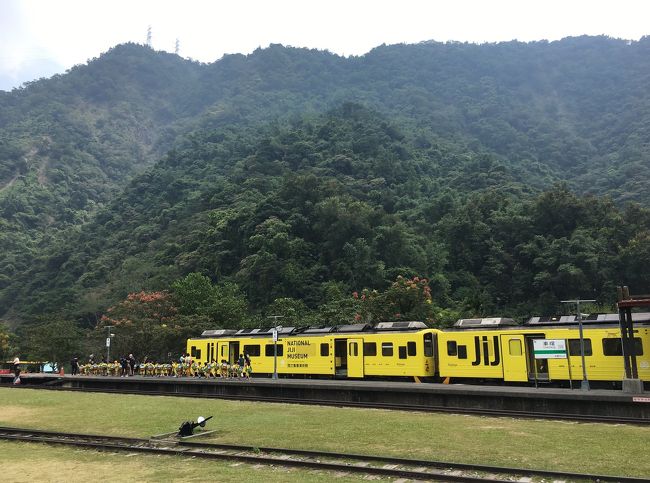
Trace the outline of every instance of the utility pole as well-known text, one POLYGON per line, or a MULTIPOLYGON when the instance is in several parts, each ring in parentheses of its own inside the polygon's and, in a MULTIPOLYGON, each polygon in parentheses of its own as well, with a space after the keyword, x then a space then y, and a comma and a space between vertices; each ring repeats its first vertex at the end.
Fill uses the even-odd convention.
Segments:
MULTIPOLYGON (((590 388, 586 370, 585 357, 584 339, 583 335, 582 316, 580 306, 580 302, 587 302, 589 303, 596 302, 596 300, 580 300, 579 298, 574 300, 565 300, 560 303, 575 303, 577 307, 577 313, 579 329, 580 348, 582 369, 583 374, 583 378, 581 382, 581 390, 587 391, 591 389, 590 388)), ((570 353, 570 346, 569 349, 569 355, 570 353)))
POLYGON ((277 351, 278 331, 282 329, 282 326, 278 325, 278 319, 285 317, 276 315, 274 316, 270 316, 268 317, 274 319, 274 326, 272 334, 273 334, 274 348, 274 366, 273 379, 276 380, 278 379, 277 368, 277 351))

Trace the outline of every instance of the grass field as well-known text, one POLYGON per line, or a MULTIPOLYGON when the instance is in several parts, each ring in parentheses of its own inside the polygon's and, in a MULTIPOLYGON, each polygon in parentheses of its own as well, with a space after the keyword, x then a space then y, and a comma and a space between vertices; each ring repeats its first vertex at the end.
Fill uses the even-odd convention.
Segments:
MULTIPOLYGON (((607 424, 578 423, 360 409, 239 402, 208 399, 60 392, 0 387, 0 425, 78 432, 144 437, 176 430, 182 421, 211 415, 215 418, 208 423, 208 429, 217 429, 215 441, 256 446, 270 446, 352 452, 450 461, 643 477, 650 477, 650 459, 647 455, 650 439, 650 428, 607 424)), ((274 469, 163 457, 109 455, 102 453, 46 448, 35 445, 16 451, 13 444, 1 443, 3 476, 13 475, 4 471, 7 453, 14 455, 16 471, 33 466, 35 458, 46 466, 66 468, 78 475, 86 472, 90 475, 133 464, 134 481, 164 481, 204 479, 206 474, 218 474, 216 481, 255 481, 262 477, 269 481, 287 481, 287 476, 274 469), (75 462, 74 469, 70 469, 70 458, 75 462)), ((332 477, 319 473, 293 470, 292 481, 322 481, 332 477)), ((23 477, 6 481, 26 481, 23 477)), ((82 479, 75 476, 66 481, 82 479)))
POLYGON ((319 483, 353 481, 361 480, 348 475, 335 475, 326 472, 301 470, 279 467, 258 467, 236 463, 229 464, 223 462, 170 456, 111 453, 49 446, 31 443, 0 442, 0 481, 7 483, 42 482, 149 482, 186 482, 203 481, 230 483, 258 482, 263 478, 266 483, 279 483, 294 481, 319 483))

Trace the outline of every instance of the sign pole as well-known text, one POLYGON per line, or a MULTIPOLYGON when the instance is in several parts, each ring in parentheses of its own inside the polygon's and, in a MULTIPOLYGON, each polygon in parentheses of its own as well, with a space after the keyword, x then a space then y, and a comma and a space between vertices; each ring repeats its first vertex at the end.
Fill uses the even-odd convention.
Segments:
POLYGON ((107 332, 106 346, 107 350, 107 356, 106 363, 108 364, 110 361, 110 350, 111 340, 111 336, 110 329, 114 326, 106 326, 107 332))
POLYGON ((570 389, 573 389, 572 378, 571 364, 570 357, 570 351, 569 340, 565 339, 566 346, 567 350, 567 359, 568 371, 569 377, 570 389))
POLYGON ((585 391, 591 390, 587 376, 585 358, 584 337, 583 333, 582 316, 580 306, 580 302, 596 302, 596 300, 580 300, 579 298, 575 300, 570 300, 560 301, 563 303, 575 303, 577 308, 577 314, 579 330, 580 347, 582 368, 583 377, 581 383, 581 389, 585 391))
POLYGON ((272 379, 276 380, 278 379, 277 366, 277 351, 278 331, 282 329, 282 326, 277 325, 277 319, 285 317, 281 316, 275 315, 277 316, 269 316, 269 318, 275 319, 275 325, 272 331, 274 346, 274 367, 272 379))

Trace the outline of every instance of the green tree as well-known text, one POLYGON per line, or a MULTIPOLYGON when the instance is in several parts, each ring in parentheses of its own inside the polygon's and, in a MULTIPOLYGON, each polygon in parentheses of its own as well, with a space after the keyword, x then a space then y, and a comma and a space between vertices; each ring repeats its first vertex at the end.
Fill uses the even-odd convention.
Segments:
POLYGON ((172 289, 180 314, 184 315, 201 314, 205 314, 213 303, 215 294, 214 288, 209 278, 199 273, 191 273, 182 279, 175 281, 172 285, 172 289))
POLYGON ((4 361, 8 359, 11 355, 12 348, 11 345, 11 334, 9 330, 5 324, 0 323, 0 361, 4 361))
POLYGON ((29 328, 26 334, 26 344, 24 344, 25 351, 30 359, 50 362, 54 364, 58 367, 68 363, 74 357, 81 357, 83 344, 83 333, 73 321, 62 319, 57 319, 44 322, 29 328))

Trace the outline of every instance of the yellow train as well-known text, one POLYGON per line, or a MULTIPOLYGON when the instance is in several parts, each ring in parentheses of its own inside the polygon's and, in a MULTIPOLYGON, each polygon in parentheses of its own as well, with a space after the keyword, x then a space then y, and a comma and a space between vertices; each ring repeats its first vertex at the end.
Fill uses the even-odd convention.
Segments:
MULTIPOLYGON (((536 381, 568 385, 569 380, 580 381, 583 375, 578 326, 573 315, 555 319, 535 317, 522 326, 509 319, 500 318, 459 320, 453 329, 442 330, 429 328, 422 322, 384 322, 372 326, 364 324, 319 328, 281 328, 274 343, 272 329, 254 329, 205 331, 200 337, 187 340, 187 351, 200 365, 210 362, 236 364, 240 354, 248 354, 254 374, 268 376, 276 372, 283 377, 379 378, 409 378, 418 381, 532 383, 536 381), (556 354, 551 359, 536 353, 537 345, 551 343, 564 348, 564 354, 556 354)), ((620 382, 624 375, 618 314, 602 314, 587 317, 584 322, 584 358, 588 380, 606 383, 620 382)), ((634 314, 635 328, 635 347, 639 379, 650 383, 650 314, 634 314)))
MULTIPOLYGON (((438 349, 439 376, 453 380, 487 380, 524 383, 536 381, 547 382, 580 381, 583 377, 582 353, 578 327, 574 315, 555 318, 532 317, 524 326, 517 326, 511 319, 469 319, 458 321, 454 329, 438 333, 438 349), (542 354, 544 343, 563 348, 552 358, 542 354)), ((618 323, 618 314, 597 314, 585 318, 583 328, 584 359, 587 378, 591 381, 618 382, 624 378, 624 364, 622 354, 621 333, 618 323)), ((632 314, 636 326, 634 343, 639 379, 650 382, 650 314, 632 314)))

